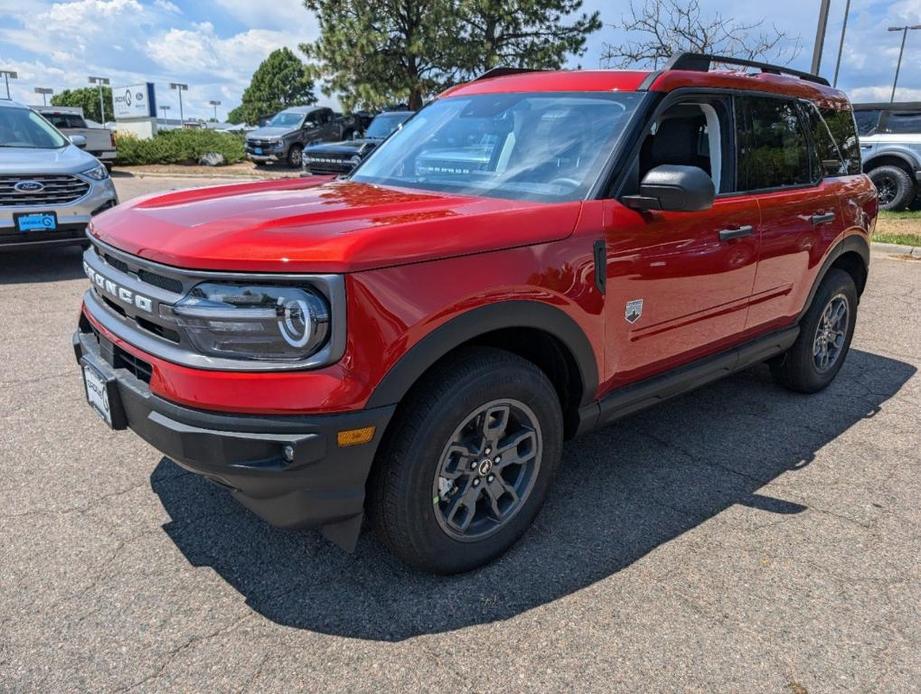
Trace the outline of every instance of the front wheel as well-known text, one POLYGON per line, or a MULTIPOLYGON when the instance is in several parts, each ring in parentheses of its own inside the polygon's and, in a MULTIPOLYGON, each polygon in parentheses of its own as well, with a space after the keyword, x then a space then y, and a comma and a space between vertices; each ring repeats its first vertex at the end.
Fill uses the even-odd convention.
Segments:
POLYGON ((831 269, 823 280, 813 300, 800 325, 800 333, 795 343, 787 352, 771 361, 772 374, 779 383, 792 390, 805 393, 815 393, 826 387, 835 377, 842 366, 850 347, 856 321, 858 298, 854 281, 848 273, 838 269, 831 269))
POLYGON ((300 169, 303 161, 303 147, 298 144, 294 144, 289 149, 287 158, 288 167, 300 169))
POLYGON ((558 395, 544 373, 530 362, 498 349, 476 348, 464 352, 437 369, 412 392, 381 449, 370 484, 369 511, 372 524, 387 547, 409 565, 436 573, 449 574, 471 570, 501 555, 524 534, 542 505, 561 455, 563 424, 558 395))

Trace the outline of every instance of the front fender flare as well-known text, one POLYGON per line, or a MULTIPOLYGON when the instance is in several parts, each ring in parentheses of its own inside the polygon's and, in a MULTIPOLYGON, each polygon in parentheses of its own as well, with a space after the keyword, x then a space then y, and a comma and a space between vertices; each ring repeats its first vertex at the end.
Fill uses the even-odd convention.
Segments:
POLYGON ((371 395, 366 407, 371 408, 398 403, 423 374, 441 358, 457 347, 478 337, 497 330, 512 328, 532 328, 541 330, 555 336, 572 354, 580 375, 583 387, 581 405, 594 399, 598 386, 598 367, 594 351, 586 334, 578 324, 561 309, 551 305, 534 301, 517 300, 499 302, 468 311, 439 326, 411 347, 387 373, 371 395))

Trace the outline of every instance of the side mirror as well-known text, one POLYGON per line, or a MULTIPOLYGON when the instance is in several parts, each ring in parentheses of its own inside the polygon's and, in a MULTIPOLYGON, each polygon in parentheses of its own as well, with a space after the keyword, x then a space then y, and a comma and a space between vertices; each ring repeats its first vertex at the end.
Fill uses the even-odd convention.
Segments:
POLYGON ((82 135, 73 135, 69 137, 70 142, 75 146, 82 149, 86 147, 87 143, 86 137, 82 135))
POLYGON ((641 210, 692 211, 706 210, 712 207, 715 197, 715 188, 711 177, 702 169, 695 166, 673 165, 660 165, 649 171, 641 182, 639 195, 624 196, 621 201, 629 208, 641 210))

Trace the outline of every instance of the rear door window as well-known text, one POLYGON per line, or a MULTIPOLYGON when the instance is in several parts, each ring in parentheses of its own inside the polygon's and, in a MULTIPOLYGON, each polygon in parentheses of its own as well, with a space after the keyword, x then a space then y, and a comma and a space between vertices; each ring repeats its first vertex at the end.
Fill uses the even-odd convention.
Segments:
POLYGON ((871 110, 861 110, 855 111, 855 118, 859 135, 862 136, 867 136, 871 135, 877 130, 879 123, 881 111, 876 108, 871 110))
POLYGON ((781 98, 753 96, 741 96, 736 99, 743 130, 739 138, 739 190, 753 191, 803 185, 815 182, 819 177, 814 170, 815 152, 811 151, 798 104, 794 101, 781 98))
POLYGON ((883 128, 883 132, 890 134, 921 134, 921 111, 894 111, 889 113, 883 128))

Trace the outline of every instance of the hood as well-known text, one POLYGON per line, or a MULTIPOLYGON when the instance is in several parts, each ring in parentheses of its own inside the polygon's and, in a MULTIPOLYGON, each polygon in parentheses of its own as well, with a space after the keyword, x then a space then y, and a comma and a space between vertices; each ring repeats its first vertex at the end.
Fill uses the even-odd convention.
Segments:
POLYGON ((263 127, 247 132, 246 137, 248 139, 265 139, 277 137, 281 137, 294 132, 297 128, 275 127, 263 127))
POLYGON ((368 145, 377 145, 380 141, 369 139, 357 139, 331 143, 324 143, 315 145, 305 148, 305 154, 328 155, 334 154, 343 155, 352 155, 363 152, 365 149, 369 149, 368 145))
POLYGON ((58 149, 14 148, 0 147, 0 174, 5 175, 23 174, 28 175, 60 173, 80 173, 100 164, 93 156, 73 145, 68 145, 58 149))
POLYGON ((581 202, 553 204, 470 197, 383 187, 326 177, 306 177, 193 189, 135 199, 95 218, 90 232, 101 240, 134 255, 165 264, 189 269, 274 272, 350 272, 552 241, 568 236, 574 228, 581 208, 581 202))

